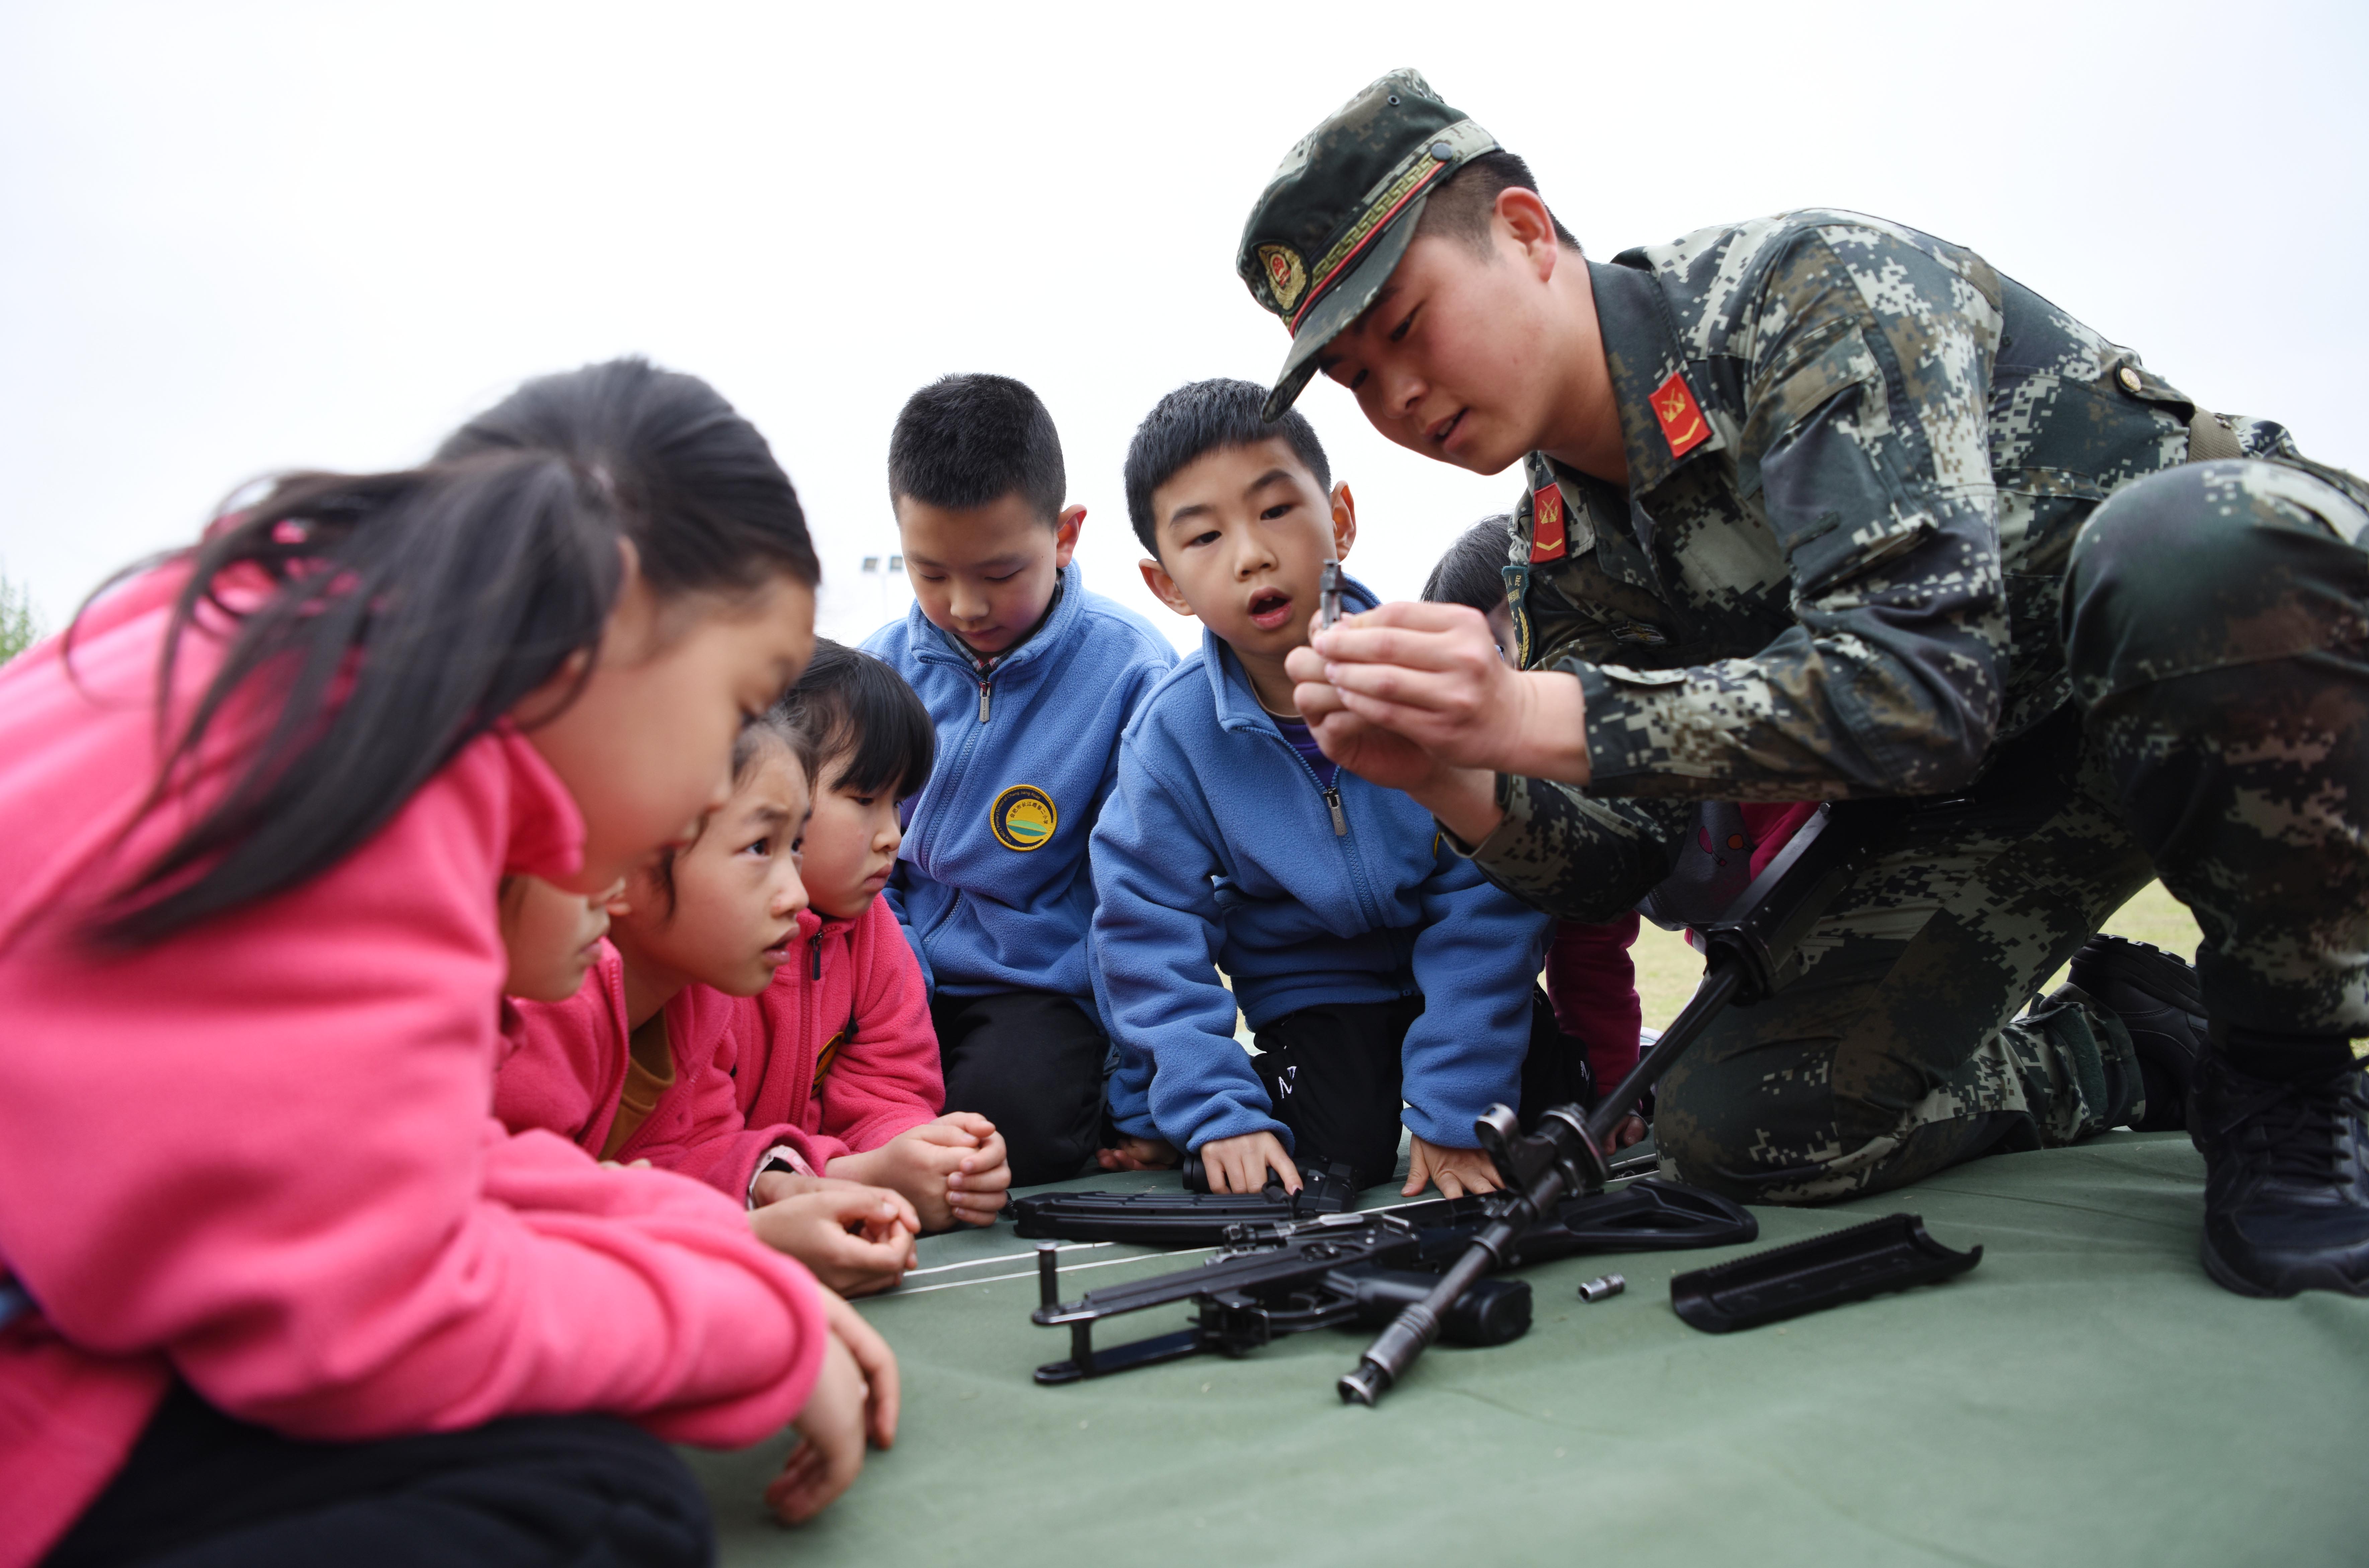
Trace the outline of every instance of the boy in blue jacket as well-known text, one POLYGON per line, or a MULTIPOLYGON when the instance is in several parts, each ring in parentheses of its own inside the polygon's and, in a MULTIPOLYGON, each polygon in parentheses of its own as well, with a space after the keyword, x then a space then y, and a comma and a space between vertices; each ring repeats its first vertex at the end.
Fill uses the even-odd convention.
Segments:
POLYGON ((863 646, 898 670, 922 698, 936 730, 932 778, 908 804, 908 828, 888 894, 932 987, 932 1009, 944 1070, 947 1109, 979 1112, 1004 1134, 1015 1185, 1075 1176, 1102 1144, 1105 1038, 1095 1014, 1085 946, 1094 898, 1087 843, 1114 778, 1119 734, 1139 699, 1176 660, 1173 647, 1141 617, 1086 589, 1072 558, 1085 509, 1068 504, 1061 448, 1049 414, 1029 388, 1004 376, 948 376, 915 393, 898 418, 889 450, 890 493, 915 601, 907 617, 878 631, 863 646))
MULTIPOLYGON (((1216 1191, 1258 1191, 1271 1172, 1296 1190, 1301 1167, 1347 1162, 1361 1187, 1392 1173, 1402 1124, 1413 1134, 1407 1195, 1434 1183, 1449 1196, 1499 1185, 1471 1129, 1491 1103, 1519 1104, 1534 1031, 1534 983, 1551 921, 1490 884, 1444 843, 1428 813, 1402 794, 1358 780, 1325 759, 1296 715, 1283 659, 1310 637, 1324 561, 1346 557, 1356 536, 1353 505, 1303 416, 1262 421, 1263 386, 1211 380, 1172 392, 1141 423, 1127 453, 1125 488, 1149 586, 1168 605, 1204 623, 1203 647, 1160 682, 1127 727, 1117 783, 1094 834, 1094 955, 1104 1015, 1120 1046, 1109 1095, 1121 1139, 1105 1166, 1151 1166, 1195 1149, 1216 1191), (1233 1036, 1238 1002, 1262 1053, 1252 1059, 1233 1036)), ((1373 596, 1348 583, 1344 612, 1373 607, 1373 596)))

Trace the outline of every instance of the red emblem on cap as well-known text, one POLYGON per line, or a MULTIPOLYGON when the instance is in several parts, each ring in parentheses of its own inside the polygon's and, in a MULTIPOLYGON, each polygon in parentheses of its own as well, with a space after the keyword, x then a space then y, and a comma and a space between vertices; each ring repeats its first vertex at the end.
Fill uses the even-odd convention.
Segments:
POLYGON ((1562 558, 1567 549, 1563 499, 1557 486, 1551 484, 1533 494, 1534 519, 1529 560, 1534 564, 1562 558))
POLYGON ((1674 458, 1681 457, 1709 438, 1711 431, 1682 374, 1675 372, 1653 393, 1650 402, 1674 458))

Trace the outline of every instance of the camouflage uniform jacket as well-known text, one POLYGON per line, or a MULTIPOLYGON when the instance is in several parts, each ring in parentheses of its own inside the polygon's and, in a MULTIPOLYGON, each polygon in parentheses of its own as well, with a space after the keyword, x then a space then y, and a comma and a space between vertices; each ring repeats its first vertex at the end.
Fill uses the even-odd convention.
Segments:
MULTIPOLYGON (((1535 780, 1500 779, 1508 821, 1473 852, 1494 880, 1555 912, 1602 919, 1659 879, 1697 802, 1944 794, 1964 785, 1997 744, 2031 727, 2068 698, 2058 595, 2073 538, 2093 507, 2120 484, 2185 460, 2192 403, 2116 346, 1964 249, 1892 223, 1848 212, 1812 210, 1701 232, 1588 265, 1630 469, 1627 491, 1531 453, 1506 570, 1522 664, 1573 671, 1584 685, 1592 783, 1583 791, 1535 780)), ((2275 425, 2246 427, 2249 448, 2290 447, 2275 425)))

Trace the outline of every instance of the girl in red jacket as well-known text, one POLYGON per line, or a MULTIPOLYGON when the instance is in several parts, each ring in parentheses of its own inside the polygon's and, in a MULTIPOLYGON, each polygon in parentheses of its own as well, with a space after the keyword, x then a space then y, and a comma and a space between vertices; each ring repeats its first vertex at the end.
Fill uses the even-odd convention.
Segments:
POLYGON ((899 673, 876 657, 819 639, 811 664, 783 702, 785 713, 813 739, 815 793, 801 870, 810 903, 787 963, 742 1012, 744 1021, 734 1071, 738 1103, 750 1125, 788 1123, 806 1133, 810 1158, 828 1174, 891 1187, 911 1200, 927 1229, 992 1224, 1011 1183, 1003 1139, 988 1118, 970 1111, 939 1115, 945 1093, 922 971, 892 910, 880 898, 902 844, 898 804, 920 790, 931 774, 936 737, 926 708, 899 673))
MULTIPOLYGON (((513 1048, 496 1080, 495 1113, 514 1133, 538 1127, 565 1137, 606 1162, 650 1164, 700 1179, 747 1203, 757 1236, 804 1263, 832 1288, 855 1296, 893 1287, 910 1265, 919 1219, 907 1199, 891 1191, 818 1175, 827 1161, 797 1127, 745 1124, 730 1076, 742 1021, 737 1001, 765 989, 789 956, 807 899, 797 869, 797 844, 810 808, 805 737, 777 709, 746 727, 734 745, 731 795, 704 818, 691 843, 661 853, 607 904, 615 947, 599 949, 589 982, 538 1001, 520 990, 509 1028, 513 1048), (758 1196, 755 1177, 772 1155, 788 1168, 758 1196)), ((513 953, 513 972, 536 968, 525 956, 513 953)))
POLYGON ((219 1562, 706 1562, 713 1531, 695 1483, 660 1439, 745 1445, 795 1419, 807 1438, 768 1495, 792 1518, 822 1507, 894 1427, 895 1368, 879 1341, 796 1265, 757 1243, 737 1205, 667 1172, 602 1169, 558 1139, 509 1136, 486 1115, 497 1054, 498 879, 521 872, 578 891, 603 888, 714 805, 734 734, 797 673, 809 650, 815 561, 794 492, 757 432, 701 382, 624 361, 530 383, 406 473, 295 475, 0 674, 0 1565, 116 1562, 188 1551, 219 1562))

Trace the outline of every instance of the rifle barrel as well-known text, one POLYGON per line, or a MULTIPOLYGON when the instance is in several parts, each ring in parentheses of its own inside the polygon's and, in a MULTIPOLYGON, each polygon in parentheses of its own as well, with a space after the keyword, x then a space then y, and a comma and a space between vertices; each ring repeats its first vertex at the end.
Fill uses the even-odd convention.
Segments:
POLYGON ((1480 1278, 1504 1264, 1513 1242, 1562 1196, 1565 1184, 1560 1171, 1549 1171, 1525 1196, 1530 1201, 1528 1214, 1521 1214, 1520 1206, 1495 1219, 1468 1244, 1463 1253, 1422 1301, 1407 1305, 1362 1354, 1358 1366, 1337 1380, 1336 1389, 1343 1402, 1373 1405, 1438 1336, 1448 1312, 1480 1278))

